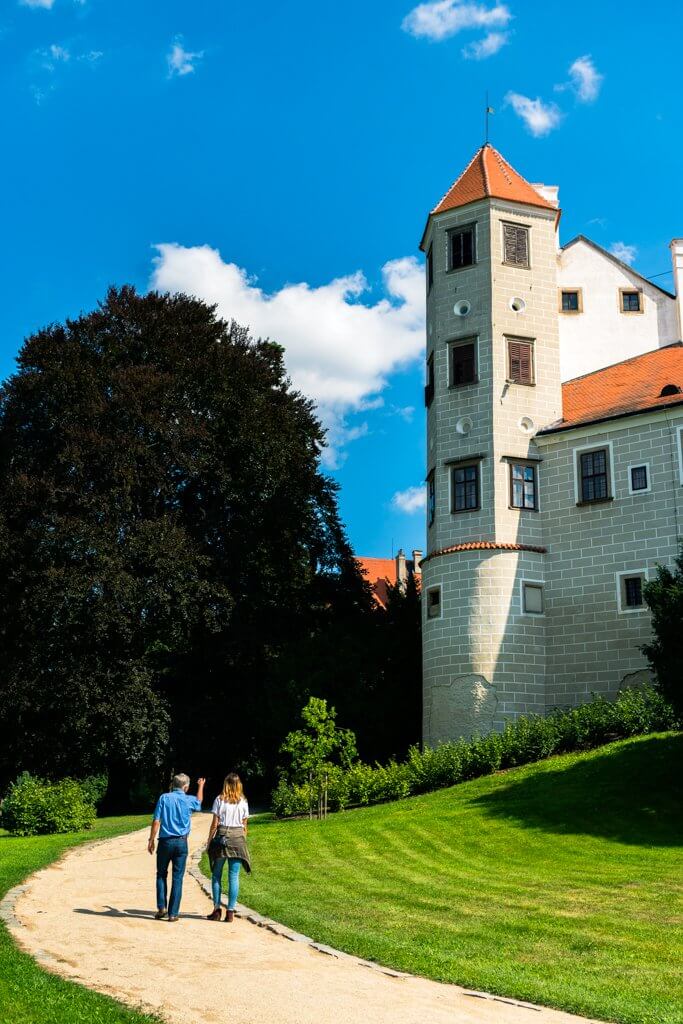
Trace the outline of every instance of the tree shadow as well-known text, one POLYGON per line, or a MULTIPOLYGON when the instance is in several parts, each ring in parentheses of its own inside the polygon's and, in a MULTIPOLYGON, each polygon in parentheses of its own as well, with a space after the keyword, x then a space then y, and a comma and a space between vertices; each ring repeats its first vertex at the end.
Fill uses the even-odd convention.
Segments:
POLYGON ((612 749, 566 768, 553 767, 515 779, 491 792, 471 800, 488 815, 513 821, 524 827, 562 834, 590 835, 624 843, 651 846, 675 846, 683 844, 683 734, 654 737, 612 749))

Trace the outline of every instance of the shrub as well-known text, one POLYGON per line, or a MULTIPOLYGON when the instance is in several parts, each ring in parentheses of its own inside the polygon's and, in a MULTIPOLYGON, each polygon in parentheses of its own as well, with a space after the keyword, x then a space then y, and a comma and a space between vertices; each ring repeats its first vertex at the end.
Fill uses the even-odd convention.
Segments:
POLYGON ((680 548, 673 571, 661 565, 657 566, 656 578, 645 584, 644 597, 652 613, 652 641, 641 647, 655 675, 656 685, 660 693, 674 708, 679 715, 683 715, 683 682, 681 668, 683 657, 683 547, 680 548))
MULTIPOLYGON (((621 692, 613 702, 599 696, 576 708, 555 711, 546 717, 528 716, 507 723, 502 732, 441 745, 421 751, 415 746, 410 748, 405 762, 370 766, 357 761, 348 767, 329 766, 328 806, 333 810, 397 799, 446 787, 499 770, 539 761, 554 754, 591 748, 615 739, 675 728, 679 723, 671 707, 652 689, 630 689, 621 692)), ((272 797, 275 814, 289 816, 307 813, 314 795, 307 783, 288 784, 284 775, 272 797)))
POLYGON ((96 816, 95 799, 101 799, 106 789, 106 780, 95 778, 81 782, 71 779, 66 779, 56 782, 48 782, 24 772, 10 787, 1 807, 0 824, 12 834, 23 836, 80 831, 92 827, 96 816))

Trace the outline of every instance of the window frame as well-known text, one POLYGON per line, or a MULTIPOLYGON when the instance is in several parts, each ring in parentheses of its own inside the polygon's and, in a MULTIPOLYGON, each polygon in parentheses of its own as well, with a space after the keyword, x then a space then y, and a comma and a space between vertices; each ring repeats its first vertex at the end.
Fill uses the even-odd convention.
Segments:
POLYGON ((464 459, 448 466, 449 474, 449 507, 451 515, 458 515, 481 511, 483 498, 482 491, 482 486, 481 459, 464 459), (456 483, 455 485, 454 475, 457 470, 469 469, 467 468, 476 468, 477 505, 458 509, 455 508, 456 483))
POLYGON ((531 225, 507 220, 501 220, 502 263, 503 266, 514 267, 520 269, 531 269, 532 264, 531 255, 531 225), (527 242, 526 246, 527 252, 527 263, 509 262, 506 258, 505 231, 506 227, 511 227, 525 231, 527 242))
POLYGON ((470 336, 459 338, 449 340, 447 344, 448 358, 448 383, 449 389, 458 389, 478 384, 479 382, 479 340, 477 335, 470 335, 470 336), (473 345, 473 376, 472 380, 460 383, 455 383, 454 374, 453 355, 455 348, 462 348, 469 345, 473 345))
POLYGON ((676 427, 677 436, 677 440, 679 471, 679 483, 683 486, 683 424, 676 427))
POLYGON ((614 500, 616 496, 614 472, 614 461, 613 442, 609 440, 601 443, 597 442, 573 448, 572 453, 574 464, 574 477, 575 503, 577 507, 587 507, 609 503, 614 500), (608 449, 608 469, 607 476, 609 488, 608 497, 584 501, 582 496, 580 466, 580 455, 601 450, 608 449))
POLYGON ((508 462, 509 484, 509 509, 522 512, 537 512, 540 510, 539 503, 539 475, 537 462, 530 460, 510 458, 506 460, 508 462), (534 504, 532 507, 524 505, 514 505, 514 484, 513 471, 515 466, 532 469, 533 473, 533 484, 534 504))
POLYGON ((425 589, 425 616, 427 620, 432 620, 441 619, 443 616, 443 605, 442 584, 437 584, 425 589), (439 596, 438 606, 439 610, 438 614, 430 614, 429 594, 438 592, 439 596))
POLYGON ((428 472, 426 479, 427 495, 427 527, 431 528, 435 522, 436 514, 436 481, 435 468, 428 472))
POLYGON ((427 251, 426 264, 427 262, 427 295, 430 294, 433 287, 434 279, 433 241, 431 242, 427 251))
POLYGON ((620 313, 624 315, 639 315, 644 313, 645 298, 643 290, 636 287, 620 287, 618 301, 620 313), (624 296, 627 294, 637 294, 639 297, 639 308, 636 310, 628 310, 624 309, 624 296))
POLYGON ((626 593, 624 583, 625 579, 641 578, 643 587, 649 580, 649 573, 647 567, 621 571, 615 573, 617 608, 619 614, 639 614, 650 612, 643 594, 643 601, 641 605, 635 606, 628 606, 626 603, 626 593))
POLYGON ((567 286, 561 286, 558 290, 558 310, 561 314, 571 316, 583 313, 583 291, 581 287, 567 286), (576 293, 578 306, 577 310, 565 310, 563 307, 563 299, 564 293, 576 293))
POLYGON ((628 489, 630 495, 637 496, 652 492, 650 465, 648 462, 638 462, 630 465, 627 468, 628 489), (632 470, 645 468, 646 474, 647 484, 645 488, 640 488, 634 489, 632 485, 632 470))
POLYGON ((477 222, 469 222, 469 223, 453 227, 447 230, 447 247, 448 273, 453 273, 476 266, 477 262, 477 222), (468 231, 471 232, 472 240, 472 263, 453 266, 452 241, 455 235, 463 234, 468 231))
POLYGON ((521 578, 519 588, 519 614, 525 617, 537 619, 545 617, 546 613, 545 586, 545 581, 526 578, 521 578), (526 610, 524 594, 526 586, 530 586, 541 590, 541 596, 542 612, 535 612, 526 610))
POLYGON ((514 384, 526 387, 532 387, 536 385, 535 366, 535 339, 512 335, 505 335, 506 381, 509 384, 514 384), (517 380, 512 377, 511 370, 511 360, 510 345, 512 344, 529 346, 530 381, 517 380))
POLYGON ((427 379, 425 385, 424 393, 425 407, 430 408, 435 396, 435 361, 433 350, 427 357, 426 362, 426 373, 427 379))

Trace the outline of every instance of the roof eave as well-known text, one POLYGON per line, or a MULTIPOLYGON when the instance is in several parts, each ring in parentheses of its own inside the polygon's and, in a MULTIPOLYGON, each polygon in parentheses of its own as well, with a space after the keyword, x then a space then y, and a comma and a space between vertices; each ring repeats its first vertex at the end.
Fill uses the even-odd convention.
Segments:
POLYGON ((683 395, 676 400, 665 404, 658 404, 614 413, 585 420, 570 422, 566 423, 562 422, 555 426, 551 425, 538 431, 536 436, 545 436, 588 426, 656 411, 662 411, 683 405, 683 395))

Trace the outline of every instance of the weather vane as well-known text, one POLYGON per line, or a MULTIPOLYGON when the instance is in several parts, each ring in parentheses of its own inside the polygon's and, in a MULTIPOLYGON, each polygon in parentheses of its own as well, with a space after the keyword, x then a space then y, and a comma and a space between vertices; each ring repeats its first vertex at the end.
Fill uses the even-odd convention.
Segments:
POLYGON ((489 120, 491 114, 492 116, 495 112, 494 108, 489 105, 489 95, 487 90, 486 95, 485 118, 485 144, 488 145, 489 141, 489 120))

